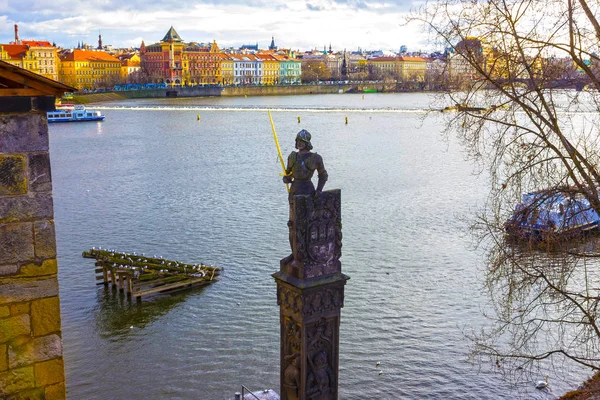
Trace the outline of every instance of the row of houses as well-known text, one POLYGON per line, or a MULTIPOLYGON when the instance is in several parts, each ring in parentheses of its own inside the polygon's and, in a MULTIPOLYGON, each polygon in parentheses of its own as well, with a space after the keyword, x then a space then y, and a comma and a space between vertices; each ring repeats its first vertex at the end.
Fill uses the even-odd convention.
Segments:
POLYGON ((428 60, 420 57, 397 56, 393 57, 368 57, 354 53, 312 52, 300 53, 275 48, 273 39, 268 50, 259 50, 257 46, 233 52, 230 48, 222 52, 215 40, 209 44, 191 42, 185 43, 172 26, 161 41, 147 46, 143 41, 139 50, 104 52, 101 35, 96 49, 82 44, 75 49, 60 49, 47 41, 37 41, 19 40, 18 28, 15 24, 15 41, 9 44, 0 44, 0 59, 9 63, 80 89, 92 89, 100 87, 111 87, 117 83, 134 82, 165 83, 169 85, 252 85, 297 84, 302 83, 303 73, 312 68, 317 72, 315 80, 328 79, 352 79, 352 75, 360 78, 388 76, 403 79, 423 81, 428 67, 428 60))
POLYGON ((141 69, 153 83, 161 81, 172 85, 255 84, 269 85, 278 84, 296 84, 301 82, 301 63, 292 56, 283 52, 277 52, 272 48, 266 51, 237 53, 221 52, 215 40, 210 45, 194 43, 185 43, 172 26, 161 41, 147 46, 142 42, 140 50, 141 69))

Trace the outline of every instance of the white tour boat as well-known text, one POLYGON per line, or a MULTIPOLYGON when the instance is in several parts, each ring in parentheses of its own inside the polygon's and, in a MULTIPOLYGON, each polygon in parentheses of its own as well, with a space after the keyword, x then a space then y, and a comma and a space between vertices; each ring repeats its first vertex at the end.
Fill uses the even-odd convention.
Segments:
POLYGON ((69 122, 92 121, 102 121, 105 117, 100 111, 96 110, 87 109, 82 105, 63 104, 56 106, 56 110, 47 112, 47 118, 49 123, 54 122, 69 122))

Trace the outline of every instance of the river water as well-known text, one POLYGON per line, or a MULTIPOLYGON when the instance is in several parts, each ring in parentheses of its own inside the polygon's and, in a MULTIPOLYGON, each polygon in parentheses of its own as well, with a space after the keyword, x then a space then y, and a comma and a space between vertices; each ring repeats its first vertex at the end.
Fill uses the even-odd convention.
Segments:
MULTIPOLYGON (((340 399, 443 399, 552 398, 528 385, 513 388, 489 367, 468 363, 466 333, 486 325, 482 312, 487 303, 482 287, 484 265, 482 255, 472 250, 467 224, 488 193, 486 176, 476 176, 456 140, 441 138, 441 113, 428 115, 429 96, 421 94, 346 94, 248 98, 211 98, 136 100, 102 104, 107 119, 102 123, 56 124, 50 126, 50 138, 67 390, 70 399, 227 399, 244 384, 254 390, 279 387, 279 320, 275 283, 271 275, 279 269, 279 259, 289 254, 287 225, 288 203, 266 109, 271 109, 285 158, 292 149, 298 129, 310 130, 315 151, 322 155, 330 178, 325 188, 342 190, 343 246, 342 269, 349 277, 340 328, 340 399), (203 289, 156 297, 138 303, 95 284, 93 260, 81 258, 81 252, 94 246, 155 255, 186 262, 212 264, 225 268, 219 281, 203 289)), ((574 383, 553 380, 553 393, 563 393, 574 383)), ((569 376, 576 381, 584 378, 581 373, 569 376)))

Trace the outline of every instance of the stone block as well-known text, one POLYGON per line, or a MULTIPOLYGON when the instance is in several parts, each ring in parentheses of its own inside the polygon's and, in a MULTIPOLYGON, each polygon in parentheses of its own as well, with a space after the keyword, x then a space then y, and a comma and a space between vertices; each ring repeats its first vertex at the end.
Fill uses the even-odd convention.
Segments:
POLYGON ((58 282, 55 276, 47 279, 27 280, 20 280, 18 279, 2 281, 2 289, 0 292, 0 304, 23 302, 37 300, 43 298, 58 296, 58 282))
POLYGON ((64 382, 64 368, 63 359, 61 358, 35 364, 34 368, 35 372, 35 386, 40 387, 47 386, 64 382))
POLYGON ((27 196, 9 197, 0 198, 0 223, 17 222, 21 222, 44 219, 49 220, 53 219, 54 212, 53 209, 53 199, 51 193, 38 193, 27 196))
POLYGON ((29 189, 34 192, 50 192, 52 188, 51 172, 49 154, 46 152, 42 153, 29 155, 29 189))
POLYGON ((43 151, 49 151, 48 126, 44 115, 30 113, 28 114, 0 114, 0 151, 4 153, 38 152, 43 151))
POLYGON ((9 341, 22 335, 30 335, 31 331, 30 316, 28 315, 20 315, 0 320, 0 343, 5 343, 9 341))
POLYGON ((16 265, 3 265, 5 266, 0 266, 0 277, 5 276, 9 276, 17 274, 20 268, 16 265))
POLYGON ((0 154, 0 196, 5 195, 21 195, 26 194, 28 189, 27 185, 28 179, 27 181, 26 158, 22 155, 6 155, 0 154))
POLYGON ((21 266, 18 277, 29 277, 49 275, 57 275, 57 261, 54 257, 53 259, 44 260, 42 263, 32 263, 21 266))
POLYGON ((44 388, 37 388, 28 390, 9 395, 3 398, 3 400, 45 400, 45 392, 44 388))
POLYGON ((49 386, 48 385, 45 389, 45 400, 65 400, 66 398, 66 390, 64 382, 61 383, 49 386))
POLYGON ((29 314, 30 310, 30 303, 28 302, 24 303, 11 304, 10 307, 10 314, 14 316, 16 315, 25 314, 29 314))
POLYGON ((62 345, 61 338, 55 334, 44 336, 25 341, 16 340, 9 343, 8 348, 8 354, 9 368, 16 368, 25 366, 62 357, 62 345))
POLYGON ((7 345, 3 344, 0 344, 0 372, 5 372, 8 368, 7 349, 7 345))
POLYGON ((35 385, 34 372, 34 367, 25 367, 23 368, 9 370, 0 374, 0 396, 5 396, 10 395, 29 389, 33 389, 35 385))
POLYGON ((4 318, 10 316, 10 308, 7 306, 0 306, 0 318, 4 318))
POLYGON ((5 264, 11 264, 33 260, 34 256, 33 228, 31 223, 16 223, 12 224, 0 225, 0 249, 0 265, 5 264))
POLYGON ((58 296, 34 301, 31 304, 31 321, 32 331, 34 336, 40 336, 55 332, 59 332, 61 328, 60 305, 58 296))
POLYGON ((52 258, 56 257, 56 249, 55 228, 53 220, 43 220, 34 222, 34 232, 35 254, 37 258, 52 258))

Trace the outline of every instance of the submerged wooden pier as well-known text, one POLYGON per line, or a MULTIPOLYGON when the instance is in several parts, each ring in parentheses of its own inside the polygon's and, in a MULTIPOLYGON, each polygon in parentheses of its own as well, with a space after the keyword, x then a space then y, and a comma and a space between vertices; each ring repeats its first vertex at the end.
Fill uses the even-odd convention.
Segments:
POLYGON ((215 281, 222 269, 211 265, 181 263, 177 261, 164 259, 156 256, 148 257, 143 254, 121 252, 113 250, 92 248, 91 250, 83 252, 82 257, 96 259, 95 268, 97 284, 112 285, 129 296, 139 298, 150 294, 178 290, 190 287, 205 285, 215 281))

